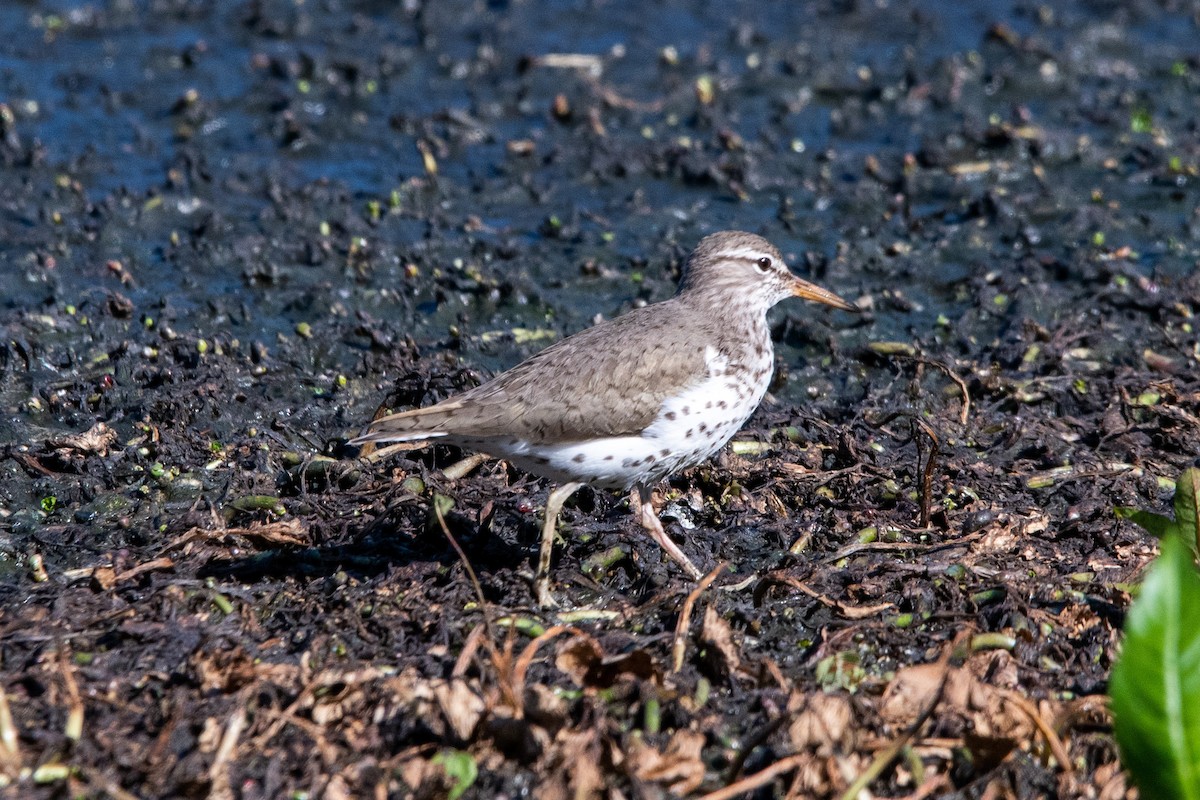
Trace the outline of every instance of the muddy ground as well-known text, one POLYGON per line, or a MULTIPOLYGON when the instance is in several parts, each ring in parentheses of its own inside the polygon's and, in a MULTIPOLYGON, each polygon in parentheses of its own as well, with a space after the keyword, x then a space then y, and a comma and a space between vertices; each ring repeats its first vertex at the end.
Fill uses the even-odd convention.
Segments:
POLYGON ((0 717, 0 792, 9 797, 795 797, 1127 798, 1103 697, 1131 587, 1157 548, 1113 506, 1166 507, 1174 477, 1200 454, 1200 374, 1194 316, 1200 300, 1200 8, 1193 3, 852 3, 777 4, 452 2, 116 2, 86 5, 24 1, 0 8, 0 717), (671 295, 683 256, 704 234, 726 227, 759 231, 780 245, 797 271, 868 308, 859 318, 786 303, 774 315, 779 367, 774 393, 723 455, 662 487, 668 528, 702 569, 724 569, 698 591, 639 531, 620 498, 585 490, 567 508, 553 572, 563 610, 537 611, 528 581, 547 484, 491 461, 453 479, 441 472, 467 455, 441 446, 369 462, 344 443, 379 407, 432 403, 594 321, 671 295))

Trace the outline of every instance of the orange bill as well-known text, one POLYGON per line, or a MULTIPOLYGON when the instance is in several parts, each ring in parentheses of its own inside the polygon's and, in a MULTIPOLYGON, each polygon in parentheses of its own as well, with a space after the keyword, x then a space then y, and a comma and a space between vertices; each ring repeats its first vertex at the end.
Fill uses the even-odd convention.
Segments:
POLYGON ((795 297, 828 305, 847 311, 861 311, 857 306, 841 298, 835 294, 821 287, 793 276, 791 291, 795 297))

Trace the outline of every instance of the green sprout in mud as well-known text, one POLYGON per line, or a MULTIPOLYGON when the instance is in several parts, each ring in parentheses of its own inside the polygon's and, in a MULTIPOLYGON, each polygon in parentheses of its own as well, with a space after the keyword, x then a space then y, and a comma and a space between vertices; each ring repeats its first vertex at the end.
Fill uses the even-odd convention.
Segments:
POLYGON ((1134 111, 1131 116, 1130 123, 1130 128, 1134 133, 1143 134, 1151 133, 1153 125, 1153 119, 1149 110, 1142 108, 1134 111))
POLYGON ((40 507, 44 514, 51 514, 57 508, 57 497, 52 495, 41 498, 40 507))
POLYGON ((478 766, 470 753, 458 750, 443 750, 433 757, 432 763, 441 765, 451 783, 451 787, 447 795, 450 800, 458 800, 474 783, 478 776, 478 766))

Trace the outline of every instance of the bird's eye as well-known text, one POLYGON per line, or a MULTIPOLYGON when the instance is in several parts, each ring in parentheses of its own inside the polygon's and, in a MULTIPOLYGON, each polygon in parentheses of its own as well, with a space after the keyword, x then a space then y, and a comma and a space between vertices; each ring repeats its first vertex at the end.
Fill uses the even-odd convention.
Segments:
POLYGON ((772 265, 772 259, 764 256, 757 260, 756 265, 760 271, 765 272, 771 269, 772 265))

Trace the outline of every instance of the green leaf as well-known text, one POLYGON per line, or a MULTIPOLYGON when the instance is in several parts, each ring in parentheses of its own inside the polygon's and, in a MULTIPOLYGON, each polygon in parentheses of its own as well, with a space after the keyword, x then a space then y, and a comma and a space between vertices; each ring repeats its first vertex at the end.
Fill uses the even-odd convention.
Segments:
POLYGON ((1115 507, 1114 512, 1119 519, 1127 519, 1133 521, 1153 536, 1160 539, 1165 538, 1175 526, 1175 521, 1169 517, 1129 507, 1115 507))
POLYGON ((1200 501, 1200 469, 1191 468, 1184 471, 1177 482, 1174 503, 1175 522, 1181 536, 1196 550, 1200 550, 1200 501))
MULTIPOLYGON (((1125 764, 1144 798, 1172 798, 1176 800, 1200 800, 1200 623, 1200 579, 1190 549, 1179 535, 1167 535, 1162 541, 1162 553, 1145 578, 1140 596, 1127 615, 1125 643, 1119 659, 1112 672, 1109 687, 1117 741, 1125 764)), ((1176 514, 1179 510, 1179 489, 1176 496, 1176 514)))
POLYGON ((453 784, 448 794, 448 800, 458 800, 473 785, 478 775, 478 766, 470 753, 458 750, 443 750, 435 755, 431 762, 435 764, 440 764, 453 784))
POLYGON ((1175 492, 1173 504, 1174 519, 1161 515, 1129 507, 1115 507, 1114 512, 1119 519, 1129 519, 1157 538, 1162 539, 1176 535, 1189 544, 1194 551, 1200 553, 1200 469, 1190 468, 1182 473, 1175 484, 1175 492))

